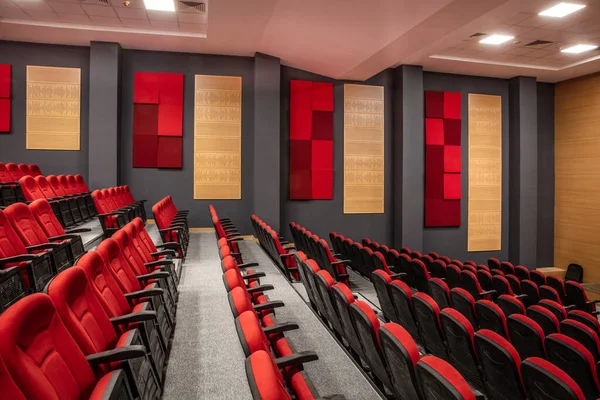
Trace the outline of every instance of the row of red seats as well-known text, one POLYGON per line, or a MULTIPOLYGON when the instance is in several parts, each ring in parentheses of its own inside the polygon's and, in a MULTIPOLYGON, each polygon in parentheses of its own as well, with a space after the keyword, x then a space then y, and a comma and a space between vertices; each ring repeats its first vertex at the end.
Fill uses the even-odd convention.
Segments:
POLYGON ((189 244, 189 229, 187 220, 188 210, 178 210, 175 205, 170 195, 161 200, 152 207, 153 215, 162 239, 164 243, 171 242, 180 244, 178 250, 180 257, 184 258, 189 244))
POLYGON ((95 208, 98 212, 98 217, 104 233, 105 237, 110 237, 118 230, 134 219, 139 217, 146 223, 146 216, 144 203, 147 201, 143 200, 136 201, 130 191, 128 185, 95 190, 91 194, 95 208))
POLYGON ((21 177, 26 176, 30 176, 35 177, 43 174, 42 173, 39 166, 35 164, 27 164, 23 163, 19 164, 13 163, 5 163, 7 164, 0 163, 0 168, 5 168, 8 172, 14 181, 18 181, 21 177))
POLYGON ((298 281, 299 277, 297 267, 291 250, 297 249, 293 245, 286 241, 275 231, 259 217, 253 214, 251 217, 251 222, 253 227, 254 233, 258 240, 260 245, 283 273, 289 281, 298 281))
POLYGON ((219 240, 224 237, 229 244, 229 246, 232 250, 232 254, 239 263, 243 263, 242 257, 237 242, 243 240, 240 233, 233 223, 229 218, 219 218, 219 217, 212 203, 209 207, 211 218, 215 231, 216 239, 219 240))
POLYGON ((112 237, 103 241, 96 250, 85 254, 75 266, 60 273, 48 285, 44 294, 35 294, 20 300, 0 316, 0 365, 3 359, 8 368, 0 368, 0 391, 15 399, 84 399, 88 398, 159 399, 170 338, 175 319, 178 277, 173 272, 173 262, 168 258, 177 255, 173 250, 158 251, 148 234, 141 219, 136 218, 112 237), (53 349, 51 362, 30 362, 46 354, 48 345, 53 349), (21 343, 34 344, 25 346, 21 343))

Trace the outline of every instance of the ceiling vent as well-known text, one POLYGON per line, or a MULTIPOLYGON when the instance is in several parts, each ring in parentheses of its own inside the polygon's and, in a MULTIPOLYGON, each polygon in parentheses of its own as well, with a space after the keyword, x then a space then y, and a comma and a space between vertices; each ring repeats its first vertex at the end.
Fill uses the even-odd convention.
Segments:
POLYGON ((471 38, 476 37, 485 36, 488 34, 484 33, 476 33, 470 36, 471 38))
POLYGON ((525 47, 541 45, 551 44, 554 43, 553 41, 537 40, 535 41, 534 41, 525 45, 525 47))
POLYGON ((186 1, 177 1, 176 3, 176 7, 178 11, 188 10, 191 8, 203 13, 206 12, 206 3, 202 2, 186 1))

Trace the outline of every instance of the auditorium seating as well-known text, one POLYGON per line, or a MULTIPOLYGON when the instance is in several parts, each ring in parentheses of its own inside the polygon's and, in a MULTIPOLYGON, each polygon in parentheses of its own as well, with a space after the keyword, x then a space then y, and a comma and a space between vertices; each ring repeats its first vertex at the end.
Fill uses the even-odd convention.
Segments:
POLYGON ((416 368, 420 389, 425 400, 447 399, 448 400, 460 400, 475 399, 475 395, 469 385, 456 369, 445 361, 433 356, 425 356, 417 363, 416 368))
POLYGON ((283 243, 277 232, 276 232, 268 225, 254 214, 251 218, 251 220, 255 234, 261 246, 284 274, 289 281, 299 280, 299 275, 298 268, 295 261, 294 254, 291 250, 296 248, 285 241, 283 243))
POLYGON ((566 400, 586 400, 583 392, 579 386, 568 374, 553 364, 542 358, 536 357, 531 357, 523 361, 521 365, 521 372, 525 388, 531 400, 544 400, 550 397, 555 399, 566 400))
POLYGON ((179 244, 178 252, 181 258, 185 258, 189 241, 189 233, 187 221, 188 210, 178 210, 173 203, 171 196, 167 196, 153 206, 152 209, 155 221, 159 229, 159 232, 163 243, 175 243, 179 244))

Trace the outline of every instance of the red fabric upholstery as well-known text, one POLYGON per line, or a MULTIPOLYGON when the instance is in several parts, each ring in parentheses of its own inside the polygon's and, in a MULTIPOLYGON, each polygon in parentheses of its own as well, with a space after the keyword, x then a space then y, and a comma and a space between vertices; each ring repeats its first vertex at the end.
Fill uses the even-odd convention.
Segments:
POLYGON ((469 385, 459 372, 449 363, 435 356, 425 356, 418 362, 426 364, 437 372, 439 378, 444 380, 453 387, 459 394, 463 400, 475 400, 475 396, 469 385))
POLYGON ((564 382, 575 394, 577 400, 585 400, 585 397, 581 389, 573 379, 566 373, 556 366, 550 362, 542 358, 536 357, 531 357, 527 359, 528 362, 537 366, 546 374, 550 374, 554 376, 557 381, 564 382))
POLYGON ((11 132, 11 99, 0 99, 0 132, 11 132))
POLYGON ((595 383, 596 387, 600 390, 600 383, 597 376, 596 371, 596 364, 592 355, 581 343, 563 334, 557 333, 547 336, 556 340, 557 340, 570 347, 582 355, 586 360, 592 373, 591 375, 595 383))
POLYGON ((182 168, 182 164, 183 158, 182 154, 183 150, 183 142, 181 137, 159 137, 158 141, 157 168, 182 168))
POLYGON ((457 92, 444 92, 444 119, 450 119, 461 120, 461 106, 462 98, 461 93, 457 92))
POLYGON ((0 393, 2 393, 5 398, 13 400, 26 400, 25 396, 20 389, 16 384, 12 377, 9 373, 4 362, 0 356, 0 393))
POLYGON ((444 118, 444 96, 443 92, 427 91, 425 93, 425 116, 428 118, 444 118))
POLYGON ((153 136, 158 135, 158 105, 154 104, 134 104, 133 127, 133 136, 142 135, 149 135, 153 136))
POLYGON ((436 145, 426 145, 426 164, 425 171, 426 175, 425 184, 425 194, 427 199, 439 199, 443 198, 444 186, 443 160, 444 150, 444 146, 436 145))
POLYGON ((253 353, 247 360, 247 368, 249 375, 253 380, 261 400, 292 400, 286 390, 283 378, 277 366, 274 362, 272 355, 267 351, 261 350, 253 353))
POLYGON ((154 135, 143 135, 134 135, 133 140, 133 168, 157 168, 158 144, 158 136, 154 135))
POLYGON ((19 179, 19 183, 22 190, 24 196, 27 201, 34 201, 32 200, 47 198, 39 187, 35 179, 35 178, 29 176, 24 176, 19 179))
POLYGON ((160 76, 158 73, 142 72, 136 72, 134 75, 134 103, 139 104, 139 103, 146 104, 159 104, 159 84, 160 76))
POLYGON ((509 341, 495 332, 487 329, 480 329, 477 333, 488 338, 493 340, 497 345, 499 347, 503 348, 508 351, 510 355, 514 361, 517 368, 520 368, 521 360, 520 356, 516 350, 509 341))
POLYGON ((426 145, 444 145, 444 120, 437 118, 425 118, 426 145))
POLYGON ((29 209, 28 206, 23 203, 15 203, 5 209, 5 214, 10 221, 12 226, 26 246, 33 246, 49 242, 48 238, 29 209))
POLYGON ((29 206, 29 208, 39 225, 47 237, 52 237, 64 235, 65 231, 53 212, 51 207, 47 200, 43 199, 39 199, 32 202, 29 206))
POLYGON ((460 146, 456 146, 444 145, 444 173, 458 173, 462 172, 461 148, 460 146))
POLYGON ((333 112, 333 84, 324 82, 312 82, 312 110, 333 112))
POLYGON ((429 199, 426 199, 425 208, 426 208, 425 223, 427 227, 446 226, 460 226, 461 222, 460 204, 460 200, 429 199))
POLYGON ((365 302, 361 301, 356 301, 352 304, 359 308, 362 312, 368 318, 375 333, 376 337, 379 343, 379 331, 380 325, 379 320, 376 315, 372 308, 365 302))
POLYGON ((443 119, 444 135, 444 142, 446 145, 461 146, 461 119, 443 119))
POLYGON ((11 99, 11 64, 0 64, 0 99, 11 99))
POLYGON ((441 311, 440 314, 445 314, 451 317, 458 322, 464 327, 473 343, 474 332, 475 333, 474 329, 472 325, 466 317, 461 313, 455 309, 451 308, 446 308, 441 311))
POLYGON ((452 173, 444 173, 444 200, 452 200, 461 199, 461 187, 460 174, 452 173))
POLYGON ((420 359, 420 354, 416 344, 414 340, 410 334, 400 325, 396 323, 391 322, 383 325, 380 329, 385 329, 393 335, 403 346, 407 352, 414 366, 415 366, 420 359))

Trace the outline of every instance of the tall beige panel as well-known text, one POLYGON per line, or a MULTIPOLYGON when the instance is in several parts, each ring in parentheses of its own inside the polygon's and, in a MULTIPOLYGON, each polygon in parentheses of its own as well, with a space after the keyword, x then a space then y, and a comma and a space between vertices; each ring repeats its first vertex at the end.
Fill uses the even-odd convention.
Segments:
POLYGON ((344 88, 344 214, 373 214, 384 213, 384 88, 380 86, 374 86, 346 84, 344 88))
POLYGON ((600 263, 598 259, 600 252, 600 73, 557 84, 555 91, 555 208, 554 257, 555 267, 566 268, 570 262, 581 264, 585 268, 584 278, 585 282, 600 282, 600 263))
POLYGON ((41 150, 80 150, 80 111, 81 71, 77 68, 66 68, 31 66, 27 66, 26 117, 26 148, 41 150))
POLYGON ((195 75, 194 174, 194 199, 241 199, 241 119, 242 97, 242 77, 195 75))
POLYGON ((468 222, 468 252, 501 250, 502 208, 502 117, 501 96, 473 94, 469 94, 468 99, 468 222))

